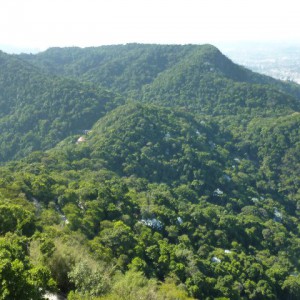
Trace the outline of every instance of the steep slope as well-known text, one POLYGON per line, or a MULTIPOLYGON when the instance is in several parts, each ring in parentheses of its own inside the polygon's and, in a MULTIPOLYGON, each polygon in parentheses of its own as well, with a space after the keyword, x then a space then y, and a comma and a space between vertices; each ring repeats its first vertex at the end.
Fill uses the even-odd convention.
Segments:
POLYGON ((293 113, 293 114, 278 118, 271 118, 263 119, 257 118, 252 120, 248 125, 244 133, 239 146, 242 151, 246 151, 260 166, 260 171, 266 179, 267 185, 283 192, 288 196, 292 210, 300 209, 300 192, 299 188, 300 184, 299 152, 300 140, 300 113, 293 113))
POLYGON ((113 107, 118 100, 116 96, 106 90, 100 89, 91 84, 84 84, 77 81, 46 75, 40 70, 14 56, 0 53, 0 65, 1 69, 0 76, 0 162, 19 157, 29 154, 32 150, 45 149, 51 147, 70 134, 80 130, 89 129, 95 121, 107 111, 113 107))
POLYGON ((300 253, 299 209, 291 209, 290 200, 279 185, 270 186, 270 180, 259 170, 267 164, 268 151, 278 150, 269 139, 265 145, 259 138, 272 132, 275 138, 282 139, 285 128, 290 131, 290 136, 279 144, 284 149, 297 140, 298 116, 282 117, 280 124, 273 126, 272 121, 258 124, 262 131, 256 132, 250 125, 248 129, 249 141, 254 130, 255 144, 249 151, 247 144, 239 145, 230 132, 220 129, 212 117, 201 117, 178 109, 158 107, 153 105, 127 104, 108 113, 96 123, 92 130, 78 143, 78 136, 70 137, 49 151, 33 153, 22 161, 13 162, 0 169, 2 176, 0 183, 0 209, 7 211, 13 216, 14 226, 4 217, 1 223, 3 233, 25 232, 30 238, 27 242, 31 252, 31 261, 43 263, 44 273, 49 272, 61 291, 69 293, 69 297, 115 299, 119 293, 125 293, 130 282, 131 294, 125 294, 124 299, 149 299, 155 295, 156 299, 187 299, 187 294, 196 299, 286 299, 298 296, 300 263, 298 258, 300 253), (26 214, 12 214, 22 206, 26 207, 26 214), (166 296, 161 288, 176 296, 166 296))
POLYGON ((12 56, 0 53, 1 72, 0 77, 0 141, 2 160, 28 155, 22 160, 9 162, 0 168, 0 254, 3 259, 0 272, 1 282, 6 283, 5 291, 17 299, 23 297, 19 282, 28 290, 28 299, 40 298, 45 291, 57 288, 71 299, 191 299, 290 299, 298 299, 300 291, 300 233, 299 154, 300 149, 299 88, 251 72, 234 64, 211 45, 168 46, 132 44, 84 49, 74 48, 49 50, 36 56, 12 56), (123 100, 97 85, 112 88, 135 100, 120 106, 123 100), (50 149, 46 151, 31 152, 35 149, 50 149))
POLYGON ((28 61, 42 69, 51 73, 61 75, 73 77, 80 77, 82 80, 95 82, 105 87, 124 93, 129 93, 140 89, 144 84, 152 82, 159 73, 167 69, 182 59, 186 54, 191 52, 197 46, 182 47, 178 45, 156 45, 128 44, 126 45, 107 46, 87 48, 51 48, 44 52, 34 55, 21 55, 21 58, 28 61))
MULTIPOLYGON (((221 189, 228 197, 224 203, 230 203, 232 199, 239 198, 241 209, 249 200, 250 195, 254 198, 258 193, 271 194, 277 199, 281 199, 279 195, 282 191, 280 184, 272 185, 266 183, 271 179, 267 176, 267 168, 274 168, 274 161, 278 159, 278 155, 271 160, 268 155, 274 152, 271 142, 267 144, 263 142, 264 137, 257 136, 250 148, 248 142, 251 138, 246 134, 245 139, 233 136, 230 130, 221 129, 216 121, 211 117, 188 113, 183 110, 143 104, 128 104, 117 108, 99 120, 93 127, 90 132, 77 141, 78 136, 70 137, 49 152, 49 156, 69 161, 68 168, 87 168, 95 170, 106 168, 121 176, 142 178, 153 183, 164 183, 174 186, 182 184, 192 185, 195 190, 202 196, 206 196, 214 202, 213 191, 221 189), (255 189, 251 192, 243 188, 249 184, 255 189), (265 182, 260 186, 259 181, 265 182), (266 148, 262 151, 262 145, 266 148), (74 160, 78 163, 73 165, 74 160)), ((293 149, 293 146, 282 146, 282 150, 293 149)), ((280 139, 282 134, 277 133, 275 138, 280 139)), ((293 137, 297 136, 297 132, 290 132, 293 137)), ((282 125, 287 131, 289 126, 282 125)), ((251 123, 248 130, 250 135, 251 123)))
POLYGON ((30 61, 36 65, 55 74, 59 74, 72 77, 77 76, 84 80, 95 82, 131 97, 137 101, 154 102, 158 104, 184 106, 192 109, 196 109, 200 112, 219 114, 253 113, 272 114, 273 109, 277 115, 299 109, 300 88, 297 84, 286 83, 253 72, 235 64, 212 45, 151 45, 129 44, 82 49, 76 48, 57 49, 50 49, 43 53, 29 56, 23 55, 22 58, 30 61))
POLYGON ((299 87, 296 88, 295 92, 288 94, 290 91, 289 86, 266 77, 252 72, 234 64, 214 47, 210 46, 203 46, 195 51, 168 70, 159 74, 153 82, 143 88, 143 101, 175 106, 183 106, 191 110, 196 110, 199 112, 217 115, 243 114, 252 115, 260 114, 263 115, 283 114, 291 112, 300 108, 299 101, 299 87))
POLYGON ((216 147, 217 143, 224 142, 225 136, 221 137, 218 133, 216 125, 207 123, 204 119, 197 120, 194 116, 184 112, 153 106, 134 104, 119 107, 102 120, 96 123, 92 130, 91 135, 87 137, 87 143, 91 149, 91 158, 102 159, 108 163, 108 168, 117 172, 121 175, 143 177, 150 181, 159 182, 174 183, 178 181, 185 182, 196 180, 203 182, 205 178, 211 178, 210 182, 213 186, 214 177, 221 176, 216 165, 209 165, 209 161, 216 160, 217 164, 224 165, 223 149, 216 147), (216 150, 212 151, 215 146, 216 150))

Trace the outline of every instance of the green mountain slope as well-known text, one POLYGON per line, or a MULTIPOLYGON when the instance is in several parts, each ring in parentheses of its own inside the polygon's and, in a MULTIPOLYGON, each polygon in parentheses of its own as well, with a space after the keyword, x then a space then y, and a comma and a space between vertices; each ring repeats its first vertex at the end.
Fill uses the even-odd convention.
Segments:
POLYGON ((289 89, 288 85, 284 88, 282 83, 273 81, 266 77, 256 74, 233 63, 215 48, 210 46, 203 46, 165 72, 159 74, 157 78, 143 90, 143 100, 158 103, 162 103, 166 105, 183 106, 188 109, 215 115, 243 114, 252 115, 262 114, 263 115, 283 114, 290 111, 299 110, 299 89, 293 96, 288 95, 289 89))
POLYGON ((278 189, 286 192, 289 196, 292 205, 292 209, 296 209, 297 203, 299 200, 299 174, 299 156, 300 134, 300 117, 299 113, 294 113, 290 115, 278 118, 258 119, 254 119, 249 123, 242 140, 240 147, 242 149, 251 155, 253 160, 257 161, 259 163, 261 171, 268 180, 269 186, 277 186, 278 189))
POLYGON ((242 186, 253 185, 258 192, 271 194, 279 200, 282 196, 285 200, 290 199, 286 204, 291 213, 296 210, 299 184, 298 179, 298 156, 297 152, 300 141, 299 127, 299 113, 279 118, 261 118, 253 119, 248 125, 242 136, 234 136, 230 129, 225 129, 218 125, 219 121, 211 117, 188 113, 180 109, 169 109, 158 106, 135 104, 127 104, 112 111, 98 121, 80 143, 76 142, 77 138, 70 138, 58 145, 57 149, 62 153, 68 152, 71 160, 84 160, 83 166, 93 169, 100 165, 116 173, 120 176, 145 178, 148 182, 165 183, 174 186, 182 184, 193 184, 195 189, 208 196, 212 195, 214 190, 218 188, 229 193, 233 197, 243 198, 242 186), (237 174, 238 184, 234 186, 229 177, 233 177, 237 174))
MULTIPOLYGON (((101 158, 108 162, 110 168, 125 175, 133 174, 139 177, 144 177, 151 181, 162 182, 174 182, 178 180, 185 182, 192 180, 202 180, 206 176, 214 176, 213 168, 208 168, 207 172, 197 176, 191 175, 197 170, 204 169, 202 164, 207 164, 213 157, 210 153, 211 149, 210 144, 215 143, 218 138, 216 129, 205 123, 205 121, 198 121, 191 115, 184 113, 156 107, 136 105, 127 106, 125 107, 120 107, 107 117, 95 124, 91 137, 87 137, 92 149, 91 157, 101 158)), ((215 151, 214 156, 214 160, 222 160, 215 151)))
MULTIPOLYGON (((152 105, 128 104, 114 110, 99 120, 81 142, 77 142, 78 136, 70 137, 48 152, 33 153, 23 161, 13 162, 1 168, 0 197, 3 209, 10 210, 12 204, 27 207, 28 215, 35 213, 36 217, 23 222, 24 215, 16 215, 17 225, 9 229, 7 219, 2 222, 2 233, 15 232, 22 229, 30 238, 31 262, 40 262, 57 284, 60 290, 69 293, 69 297, 89 297, 93 299, 114 299, 119 296, 146 299, 151 295, 157 299, 173 299, 166 291, 174 294, 179 299, 187 299, 188 295, 196 299, 224 297, 228 299, 247 299, 254 297, 264 299, 284 299, 296 296, 299 285, 299 208, 292 209, 289 194, 278 185, 270 186, 270 180, 262 170, 267 164, 265 160, 274 147, 272 143, 255 142, 256 148, 251 148, 252 158, 245 150, 248 144, 239 145, 229 131, 222 131, 212 117, 200 117, 181 110, 164 108, 152 105), (128 282, 132 283, 133 289, 127 290, 128 282), (81 278, 84 270, 85 279, 81 278)), ((288 139, 293 143, 296 135, 298 115, 293 115, 290 121, 283 117, 278 127, 283 129, 287 125, 291 133, 288 139)), ((275 130, 274 137, 280 139, 282 134, 268 123, 265 130, 275 130)), ((252 128, 249 124, 249 136, 252 128)))
POLYGON ((0 160, 1 162, 14 158, 22 157, 34 150, 50 148, 70 134, 80 130, 89 129, 93 124, 97 120, 118 101, 115 95, 105 90, 99 88, 91 84, 84 84, 74 80, 64 79, 46 75, 40 70, 25 62, 13 56, 2 53, 0 53, 0 64, 1 68, 0 77, 0 160))
POLYGON ((184 106, 191 109, 196 109, 200 112, 219 114, 241 113, 282 114, 286 112, 299 109, 300 88, 297 84, 286 83, 255 73, 235 64, 225 56, 216 48, 210 45, 184 45, 186 46, 129 44, 82 49, 78 48, 50 49, 41 54, 21 57, 52 73, 73 77, 78 75, 81 79, 99 83, 106 87, 125 94, 139 101, 141 100, 167 106, 171 105, 184 106))
POLYGON ((58 291, 67 295, 68 300, 162 299, 231 299, 235 300, 258 299, 298 299, 300 291, 300 225, 299 152, 300 148, 299 86, 285 83, 257 74, 234 64, 211 45, 149 45, 129 44, 85 49, 76 48, 50 49, 42 54, 13 56, 0 53, 0 147, 1 161, 25 157, 21 160, 6 162, 0 169, 0 294, 7 299, 41 299, 45 291, 58 291))
POLYGON ((51 48, 44 52, 34 55, 21 55, 22 59, 26 60, 44 70, 54 74, 63 75, 73 77, 80 77, 82 80, 95 82, 113 90, 120 92, 130 93, 132 91, 139 90, 144 84, 152 82, 155 77, 161 72, 167 69, 178 62, 184 56, 192 51, 197 46, 183 47, 174 45, 167 45, 163 46, 159 45, 128 44, 126 45, 107 46, 87 48, 51 48))

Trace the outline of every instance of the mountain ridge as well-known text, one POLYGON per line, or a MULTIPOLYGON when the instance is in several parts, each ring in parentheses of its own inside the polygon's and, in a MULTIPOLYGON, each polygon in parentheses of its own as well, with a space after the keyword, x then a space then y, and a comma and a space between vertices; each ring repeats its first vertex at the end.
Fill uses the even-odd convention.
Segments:
POLYGON ((262 76, 235 65, 213 46, 171 46, 130 44, 86 49, 53 49, 39 55, 11 56, 0 52, 0 108, 0 156, 3 164, 0 168, 0 271, 0 295, 5 299, 42 300, 48 290, 67 294, 68 299, 111 300, 119 299, 164 300, 219 299, 230 300, 264 299, 271 300, 299 299, 300 289, 300 185, 299 163, 300 143, 299 86, 285 83, 262 76))
POLYGON ((152 103, 157 105, 181 107, 187 110, 218 116, 231 115, 235 119, 244 118, 250 120, 253 115, 268 116, 280 116, 300 110, 299 87, 271 79, 265 76, 256 74, 235 64, 212 45, 158 45, 129 44, 124 45, 82 49, 78 48, 55 48, 36 55, 9 55, 1 52, 2 69, 0 103, 2 117, 0 121, 0 130, 3 136, 0 140, 2 161, 23 156, 32 150, 47 149, 76 130, 89 129, 105 112, 123 103, 127 99, 137 102, 152 103), (105 99, 105 109, 99 104, 103 113, 95 113, 98 92, 104 96, 107 89, 115 90, 107 103, 105 99), (46 143, 43 135, 51 129, 55 129, 49 139, 56 142, 46 143), (68 115, 67 120, 57 117, 57 112, 68 115), (22 131, 23 137, 12 136, 13 132, 22 131), (33 123, 42 118, 42 124, 37 126, 33 123), (88 118, 82 119, 83 114, 93 116, 88 118), (73 119, 76 113, 81 121, 73 119), (28 149, 24 152, 21 148, 28 149), (37 130, 38 134, 33 133, 37 130))
MULTIPOLYGON (((300 96, 299 88, 297 89, 297 85, 289 83, 284 83, 279 80, 275 80, 270 77, 253 72, 248 70, 244 67, 236 65, 215 47, 209 44, 203 45, 170 45, 148 44, 134 44, 104 46, 85 48, 51 48, 43 52, 36 55, 21 55, 20 57, 41 67, 47 62, 52 64, 67 68, 58 72, 59 75, 67 75, 71 76, 75 69, 79 69, 75 76, 81 75, 83 79, 95 81, 92 74, 85 76, 85 72, 89 73, 89 68, 80 72, 80 67, 76 67, 76 61, 80 64, 85 60, 85 53, 90 56, 94 57, 92 61, 88 63, 87 58, 85 64, 90 67, 93 74, 93 68, 101 68, 101 61, 107 61, 113 57, 117 66, 122 64, 121 60, 126 61, 128 55, 134 60, 141 61, 144 67, 146 67, 143 71, 147 70, 147 66, 143 63, 143 59, 151 59, 154 64, 158 62, 163 66, 169 66, 167 54, 169 52, 176 56, 175 49, 178 53, 178 58, 169 62, 176 64, 182 57, 198 51, 203 53, 203 58, 209 60, 213 59, 213 63, 220 65, 223 71, 235 69, 234 74, 226 74, 232 75, 234 80, 244 81, 250 81, 250 83, 273 84, 281 85, 283 92, 288 90, 295 95, 300 96), (61 62, 56 62, 54 58, 64 56, 67 63, 61 62), (146 51, 150 51, 150 53, 143 57, 146 51), (75 63, 75 67, 68 66, 72 63, 75 63), (159 57, 163 60, 154 60, 159 57), (297 90, 296 93, 293 89, 297 90)), ((46 71, 48 67, 44 65, 46 71)), ((160 72, 164 69, 158 69, 160 72)))

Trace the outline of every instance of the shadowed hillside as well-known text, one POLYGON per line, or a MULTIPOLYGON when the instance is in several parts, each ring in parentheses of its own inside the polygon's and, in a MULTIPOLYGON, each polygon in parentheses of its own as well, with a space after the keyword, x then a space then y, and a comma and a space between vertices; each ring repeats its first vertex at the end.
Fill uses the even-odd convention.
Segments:
POLYGON ((47 75, 35 67, 13 56, 0 53, 0 64, 1 68, 0 79, 0 163, 9 159, 25 156, 34 150, 50 148, 70 134, 86 129, 90 128, 96 120, 97 120, 120 101, 117 96, 107 90, 101 89, 92 84, 82 83, 72 79, 66 79, 54 76, 47 75))

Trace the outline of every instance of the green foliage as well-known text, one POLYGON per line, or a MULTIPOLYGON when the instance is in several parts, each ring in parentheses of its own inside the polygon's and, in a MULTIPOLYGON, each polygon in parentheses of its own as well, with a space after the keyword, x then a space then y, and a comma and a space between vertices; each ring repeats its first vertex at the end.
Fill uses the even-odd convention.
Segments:
POLYGON ((299 275, 297 276, 289 276, 284 282, 282 287, 283 289, 286 293, 286 295, 289 295, 289 299, 295 299, 295 300, 300 298, 299 296, 300 294, 300 286, 299 275))
POLYGON ((89 265, 87 261, 81 261, 77 263, 69 274, 70 281, 74 283, 77 292, 84 296, 99 296, 105 294, 109 291, 111 283, 110 278, 113 272, 110 268, 105 268, 105 266, 101 266, 89 265))
POLYGON ((14 235, 8 234, 6 236, 0 238, 0 255, 1 259, 0 268, 0 294, 1 299, 42 299, 42 296, 46 289, 53 289, 54 285, 53 281, 51 279, 49 270, 41 265, 37 266, 32 266, 28 258, 26 246, 29 242, 27 239, 18 237, 14 235))
POLYGON ((10 56, 0 52, 0 109, 0 149, 1 161, 27 156, 23 160, 9 162, 0 168, 0 299, 41 299, 46 290, 58 290, 71 299, 183 299, 299 299, 300 246, 299 139, 299 87, 256 74, 234 64, 212 46, 169 46, 132 44, 83 49, 76 48, 52 49, 37 55, 10 56), (123 94, 118 96, 97 86, 99 85, 123 94), (124 96, 132 100, 121 106, 124 96), (50 150, 34 152, 37 148, 50 150))
POLYGON ((296 85, 281 82, 255 73, 236 65, 211 45, 198 46, 194 45, 149 45, 129 44, 124 45, 82 49, 72 48, 61 49, 55 48, 36 55, 27 55, 13 56, 1 53, 0 98, 0 161, 23 157, 35 150, 46 149, 52 147, 70 134, 78 133, 91 128, 94 122, 108 111, 124 102, 122 98, 104 89, 109 89, 122 94, 136 101, 150 102, 166 106, 181 106, 187 110, 216 115, 233 115, 238 113, 248 119, 250 115, 270 116, 291 113, 299 108, 300 88, 296 85), (99 85, 105 88, 100 90, 99 85))
POLYGON ((224 162, 222 157, 226 151, 219 145, 211 155, 212 147, 216 146, 216 143, 224 142, 218 134, 217 124, 209 124, 202 120, 198 120, 192 115, 185 112, 166 109, 154 106, 138 105, 128 105, 119 108, 95 124, 92 132, 87 141, 91 150, 90 158, 107 160, 109 168, 123 175, 134 175, 138 177, 144 177, 151 181, 160 182, 169 182, 180 181, 186 183, 194 180, 203 181, 206 176, 212 179, 222 175, 217 173, 218 166, 224 162))
POLYGON ((31 212, 24 210, 21 206, 12 204, 2 204, 0 207, 0 234, 3 235, 8 232, 14 232, 25 235, 29 235, 33 234, 35 225, 33 215, 31 212))
MULTIPOLYGON (((283 82, 255 73, 235 64, 222 54, 218 49, 211 45, 157 45, 127 44, 122 45, 95 47, 81 49, 77 48, 52 48, 36 55, 21 54, 19 57, 52 74, 65 76, 98 83, 107 88, 123 93, 132 97, 138 95, 145 87, 156 88, 155 96, 160 96, 160 92, 165 89, 165 94, 169 95, 174 91, 183 88, 183 93, 177 93, 172 100, 178 101, 177 97, 193 95, 194 91, 199 88, 195 86, 211 76, 217 80, 211 84, 206 81, 207 86, 203 86, 204 97, 211 97, 213 91, 211 87, 221 88, 227 85, 221 82, 225 78, 236 82, 277 86, 281 90, 299 98, 300 92, 298 85, 283 82), (164 83, 168 88, 164 89, 164 83)), ((185 101, 192 101, 191 97, 187 97, 185 101)), ((240 85, 239 93, 244 88, 240 85)))
POLYGON ((94 85, 47 75, 38 69, 15 57, 1 53, 0 60, 1 67, 0 82, 0 130, 1 134, 0 143, 0 162, 6 161, 10 159, 24 157, 34 150, 45 149, 52 147, 64 138, 71 134, 78 133, 91 127, 94 122, 98 119, 118 101, 117 97, 111 93, 94 85))

